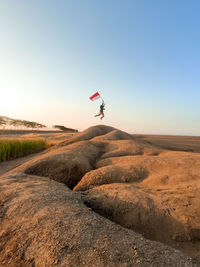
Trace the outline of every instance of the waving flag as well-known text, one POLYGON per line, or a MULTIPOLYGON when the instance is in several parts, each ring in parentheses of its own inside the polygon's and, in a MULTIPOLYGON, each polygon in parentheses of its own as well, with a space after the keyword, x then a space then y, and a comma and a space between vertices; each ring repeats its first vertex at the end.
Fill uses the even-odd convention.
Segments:
POLYGON ((92 101, 97 100, 95 99, 101 98, 100 94, 97 92, 91 96, 90 99, 92 101))

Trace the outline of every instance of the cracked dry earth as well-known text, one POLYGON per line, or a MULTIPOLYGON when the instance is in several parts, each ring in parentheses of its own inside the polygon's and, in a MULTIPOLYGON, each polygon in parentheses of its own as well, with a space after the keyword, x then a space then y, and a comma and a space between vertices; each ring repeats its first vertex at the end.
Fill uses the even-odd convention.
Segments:
POLYGON ((54 146, 0 177, 0 266, 200 266, 200 153, 166 150, 140 140, 129 134, 108 126, 100 125, 90 128, 65 141, 54 146))

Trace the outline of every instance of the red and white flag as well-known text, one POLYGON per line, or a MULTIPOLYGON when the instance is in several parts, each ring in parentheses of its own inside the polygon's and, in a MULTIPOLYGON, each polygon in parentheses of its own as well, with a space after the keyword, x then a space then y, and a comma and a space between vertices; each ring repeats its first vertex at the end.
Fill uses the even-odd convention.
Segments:
POLYGON ((91 100, 93 101, 99 98, 101 98, 100 94, 97 92, 91 96, 90 99, 91 100))

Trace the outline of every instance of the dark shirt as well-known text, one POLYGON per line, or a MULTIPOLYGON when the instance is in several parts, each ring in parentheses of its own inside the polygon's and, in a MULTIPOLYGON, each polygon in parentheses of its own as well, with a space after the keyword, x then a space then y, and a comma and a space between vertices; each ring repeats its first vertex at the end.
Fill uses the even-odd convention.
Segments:
POLYGON ((104 108, 104 107, 103 103, 100 107, 100 112, 103 112, 104 108))

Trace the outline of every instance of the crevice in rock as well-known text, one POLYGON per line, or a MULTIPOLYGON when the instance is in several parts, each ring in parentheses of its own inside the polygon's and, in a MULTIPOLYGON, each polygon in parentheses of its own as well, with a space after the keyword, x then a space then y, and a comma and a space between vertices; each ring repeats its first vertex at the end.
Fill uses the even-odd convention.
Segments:
POLYGON ((42 162, 38 164, 28 168, 25 172, 27 174, 37 175, 40 176, 47 177, 58 182, 64 183, 67 186, 72 190, 76 185, 89 170, 84 168, 84 167, 78 165, 74 165, 70 167, 72 168, 67 167, 64 165, 54 161, 52 162, 42 162))
POLYGON ((102 144, 97 144, 96 147, 98 147, 98 153, 94 156, 90 156, 90 159, 83 160, 82 162, 78 160, 74 161, 69 159, 65 160, 57 159, 59 160, 53 159, 46 159, 35 164, 35 165, 31 166, 25 170, 26 175, 27 174, 36 175, 50 178, 58 182, 64 183, 67 186, 72 190, 81 180, 84 175, 88 172, 96 169, 96 164, 97 162, 102 156, 105 152, 105 145, 104 143, 102 144))
POLYGON ((125 228, 133 230, 135 232, 142 234, 144 238, 154 241, 158 241, 181 251, 185 254, 193 258, 195 262, 200 263, 200 257, 195 255, 195 258, 193 254, 197 246, 200 250, 200 239, 195 236, 193 230, 183 233, 184 227, 181 223, 177 221, 168 213, 159 214, 159 211, 154 211, 154 214, 149 215, 150 219, 144 223, 142 217, 144 217, 144 214, 149 212, 144 210, 143 214, 139 212, 137 215, 137 223, 132 222, 128 221, 128 208, 123 210, 118 213, 112 206, 106 205, 106 207, 102 207, 102 203, 100 203, 96 197, 88 197, 86 192, 81 192, 82 198, 83 203, 90 209, 94 212, 107 219, 125 228), (195 249, 191 250, 191 246, 195 246, 196 245, 195 249), (174 233, 172 232, 174 227, 174 233))

